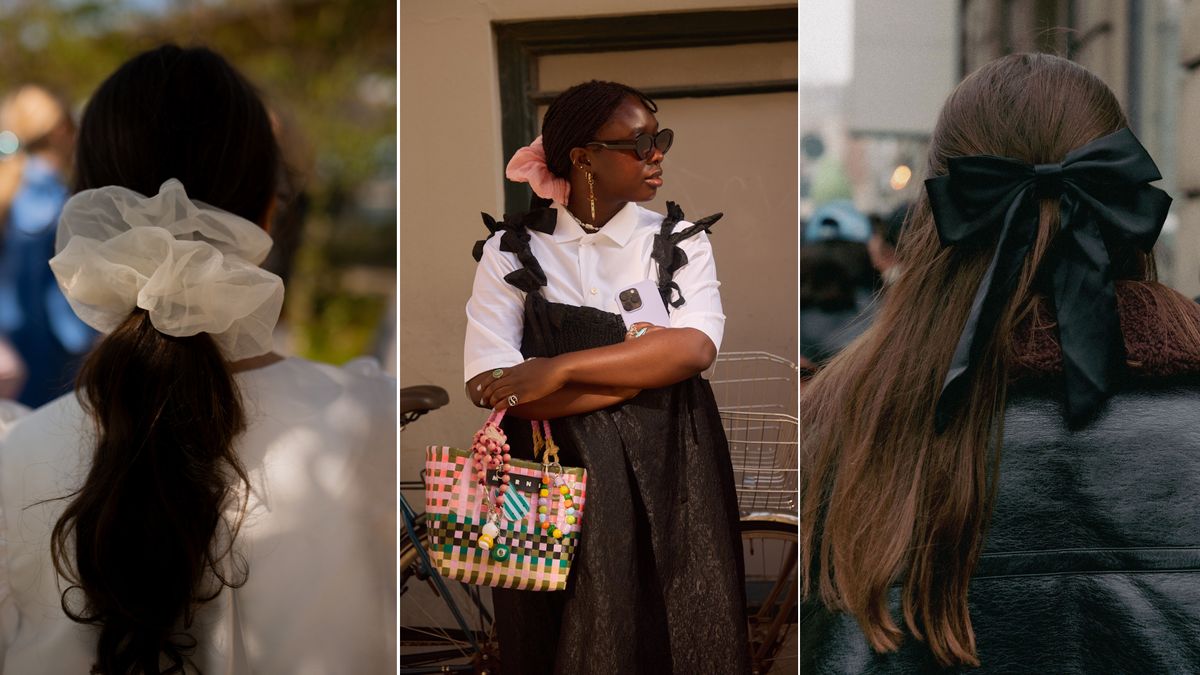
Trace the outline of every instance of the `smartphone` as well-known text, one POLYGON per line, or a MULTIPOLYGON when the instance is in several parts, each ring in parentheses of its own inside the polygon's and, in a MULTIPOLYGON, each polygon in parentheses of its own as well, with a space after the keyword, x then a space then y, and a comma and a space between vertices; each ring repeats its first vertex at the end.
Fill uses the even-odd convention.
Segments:
POLYGON ((669 317, 667 311, 657 287, 653 281, 645 280, 619 291, 617 295, 618 305, 627 329, 636 323, 643 322, 665 327, 669 327, 669 317))

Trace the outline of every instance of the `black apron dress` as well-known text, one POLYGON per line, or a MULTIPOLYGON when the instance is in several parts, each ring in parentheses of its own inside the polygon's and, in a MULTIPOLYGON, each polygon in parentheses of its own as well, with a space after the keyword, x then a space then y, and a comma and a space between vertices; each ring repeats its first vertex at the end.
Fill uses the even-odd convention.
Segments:
MULTIPOLYGON (((585 467, 588 472, 587 497, 579 540, 566 591, 546 592, 493 589, 502 672, 511 675, 741 674, 750 672, 744 597, 744 575, 734 477, 724 433, 709 383, 697 375, 674 385, 642 392, 625 403, 593 412, 550 421, 563 465, 585 467)), ((522 354, 526 357, 546 357, 622 342, 626 333, 622 316, 601 310, 546 301, 540 289, 547 281, 529 246, 529 228, 552 232, 556 215, 553 209, 536 209, 498 224, 484 217, 492 233, 501 233, 501 251, 515 253, 523 266, 504 278, 526 293, 522 354)), ((685 302, 670 276, 687 261, 677 242, 708 228, 720 214, 677 233, 671 232, 684 214, 670 202, 667 216, 655 241, 653 256, 659 267, 658 289, 675 308, 685 302)), ((503 423, 514 456, 533 460, 530 422, 507 416, 503 423)))

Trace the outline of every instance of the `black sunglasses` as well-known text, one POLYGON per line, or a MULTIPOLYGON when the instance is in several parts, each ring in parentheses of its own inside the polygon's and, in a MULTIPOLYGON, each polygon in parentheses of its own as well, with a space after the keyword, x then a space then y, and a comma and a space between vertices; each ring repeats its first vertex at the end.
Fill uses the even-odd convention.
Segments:
POLYGON ((587 145, 595 145, 614 150, 635 150, 638 156, 644 160, 649 160, 656 148, 665 155, 672 145, 674 133, 671 129, 665 128, 652 135, 640 132, 633 141, 590 141, 587 145))

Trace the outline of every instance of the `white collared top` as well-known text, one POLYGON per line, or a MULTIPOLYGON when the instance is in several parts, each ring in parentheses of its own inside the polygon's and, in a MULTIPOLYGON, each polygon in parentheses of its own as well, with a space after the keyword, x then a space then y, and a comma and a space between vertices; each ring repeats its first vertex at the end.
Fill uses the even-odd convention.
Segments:
MULTIPOLYGON (((596 233, 587 234, 561 204, 553 203, 558 215, 553 235, 531 230, 531 251, 545 272, 547 284, 542 290, 547 301, 589 307, 619 313, 617 293, 643 280, 657 280, 657 265, 651 258, 654 235, 660 231, 663 216, 630 202, 596 233)), ((515 254, 500 251, 500 235, 488 239, 476 271, 471 298, 466 305, 467 325, 464 352, 464 381, 489 370, 511 366, 523 362, 520 350, 523 334, 524 293, 504 280, 505 275, 522 267, 515 254)), ((705 231, 679 242, 689 261, 673 277, 686 301, 680 308, 669 307, 670 327, 692 327, 705 333, 719 350, 725 322, 711 245, 705 231)), ((692 223, 680 221, 674 231, 688 228, 692 223)))

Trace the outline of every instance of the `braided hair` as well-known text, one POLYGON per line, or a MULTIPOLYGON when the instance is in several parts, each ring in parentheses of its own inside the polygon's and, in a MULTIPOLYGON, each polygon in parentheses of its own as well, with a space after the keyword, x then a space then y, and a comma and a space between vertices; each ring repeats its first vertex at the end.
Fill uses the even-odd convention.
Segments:
POLYGON ((553 174, 561 178, 569 178, 571 164, 570 151, 595 139, 594 135, 608 120, 624 98, 631 96, 641 101, 652 113, 658 110, 654 101, 645 94, 635 88, 615 82, 593 80, 570 87, 557 97, 550 105, 543 119, 542 130, 543 145, 546 153, 548 167, 553 174))

